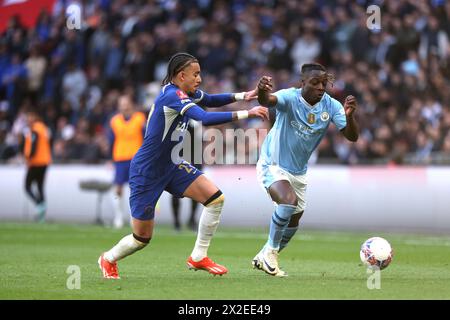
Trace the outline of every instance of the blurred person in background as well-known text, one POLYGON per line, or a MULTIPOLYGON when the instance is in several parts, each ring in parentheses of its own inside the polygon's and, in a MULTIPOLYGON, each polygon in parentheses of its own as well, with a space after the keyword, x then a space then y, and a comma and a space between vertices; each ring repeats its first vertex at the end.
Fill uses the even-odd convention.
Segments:
POLYGON ((111 118, 109 136, 112 154, 112 159, 114 163, 115 173, 114 179, 115 191, 113 199, 114 214, 113 227, 119 228, 123 227, 125 214, 124 209, 124 186, 128 183, 129 177, 129 171, 131 160, 136 153, 143 142, 145 131, 146 122, 145 115, 141 112, 135 110, 133 101, 129 95, 121 95, 118 100, 118 113, 111 118))
POLYGON ((46 206, 46 201, 44 191, 44 183, 47 169, 52 160, 50 140, 50 134, 48 128, 43 122, 36 111, 32 110, 27 110, 26 116, 28 127, 24 136, 24 143, 23 152, 27 166, 27 171, 25 181, 25 190, 35 204, 37 216, 36 219, 40 222, 45 222, 46 206))

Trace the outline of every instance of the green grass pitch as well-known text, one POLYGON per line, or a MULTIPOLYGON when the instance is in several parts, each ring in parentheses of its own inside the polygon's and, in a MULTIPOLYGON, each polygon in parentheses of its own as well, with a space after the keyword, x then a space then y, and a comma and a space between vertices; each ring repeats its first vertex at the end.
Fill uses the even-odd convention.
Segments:
POLYGON ((250 261, 265 241, 266 235, 265 230, 252 228, 230 229, 220 226, 209 250, 210 257, 229 268, 229 273, 223 276, 214 276, 202 271, 195 272, 186 268, 185 261, 192 249, 196 235, 188 230, 177 234, 167 226, 156 226, 154 237, 147 248, 119 262, 120 280, 107 280, 102 278, 97 262, 98 254, 114 245, 123 236, 130 232, 129 228, 114 230, 97 226, 81 225, 0 223, 0 299, 169 299, 235 300, 354 299, 450 299, 450 237, 383 233, 359 233, 300 230, 287 249, 280 254, 280 264, 290 275, 286 278, 276 278, 257 270, 253 270, 250 261), (364 240, 375 235, 384 237, 390 241, 395 251, 394 259, 390 266, 381 272, 380 289, 368 289, 367 284, 369 275, 359 261, 359 247, 364 240), (70 265, 78 266, 80 271, 80 289, 69 289, 67 285, 70 275, 67 271, 70 265))

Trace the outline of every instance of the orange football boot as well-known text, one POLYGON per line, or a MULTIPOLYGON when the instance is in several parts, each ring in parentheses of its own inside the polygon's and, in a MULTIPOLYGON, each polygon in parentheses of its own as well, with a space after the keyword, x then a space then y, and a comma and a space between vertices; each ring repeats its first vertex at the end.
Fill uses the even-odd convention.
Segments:
POLYGON ((196 271, 197 270, 204 270, 214 275, 222 275, 228 272, 227 268, 214 262, 210 258, 206 257, 201 260, 197 262, 193 261, 192 257, 189 257, 187 261, 187 266, 188 268, 196 271))
POLYGON ((117 262, 112 263, 108 261, 104 258, 104 254, 103 254, 99 257, 98 262, 98 264, 103 273, 103 277, 105 278, 112 279, 120 279, 118 272, 117 262))

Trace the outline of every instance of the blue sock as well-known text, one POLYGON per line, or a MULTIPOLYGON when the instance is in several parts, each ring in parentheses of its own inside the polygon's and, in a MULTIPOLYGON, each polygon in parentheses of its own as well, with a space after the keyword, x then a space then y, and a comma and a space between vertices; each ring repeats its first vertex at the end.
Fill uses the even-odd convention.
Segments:
POLYGON ((279 204, 276 209, 272 215, 270 226, 269 234, 268 245, 273 248, 279 250, 282 237, 290 221, 291 216, 296 211, 296 206, 283 204, 279 204))
POLYGON ((287 246, 288 243, 294 235, 298 229, 298 226, 294 226, 296 227, 287 227, 284 232, 281 240, 280 247, 279 251, 280 251, 287 246))

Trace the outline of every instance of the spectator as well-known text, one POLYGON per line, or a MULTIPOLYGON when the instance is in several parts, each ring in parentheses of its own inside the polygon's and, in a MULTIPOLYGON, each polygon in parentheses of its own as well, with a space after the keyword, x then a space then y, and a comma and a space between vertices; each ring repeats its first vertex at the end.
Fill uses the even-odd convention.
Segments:
POLYGON ((31 99, 33 103, 37 103, 38 97, 43 84, 44 74, 46 67, 47 62, 45 58, 39 53, 39 49, 35 46, 30 49, 30 55, 28 59, 24 63, 27 70, 28 90, 28 94, 31 99))
POLYGON ((72 110, 78 112, 80 108, 80 97, 84 94, 87 87, 87 80, 84 71, 76 67, 75 61, 69 62, 67 73, 63 76, 62 83, 62 94, 65 100, 69 103, 72 110))

